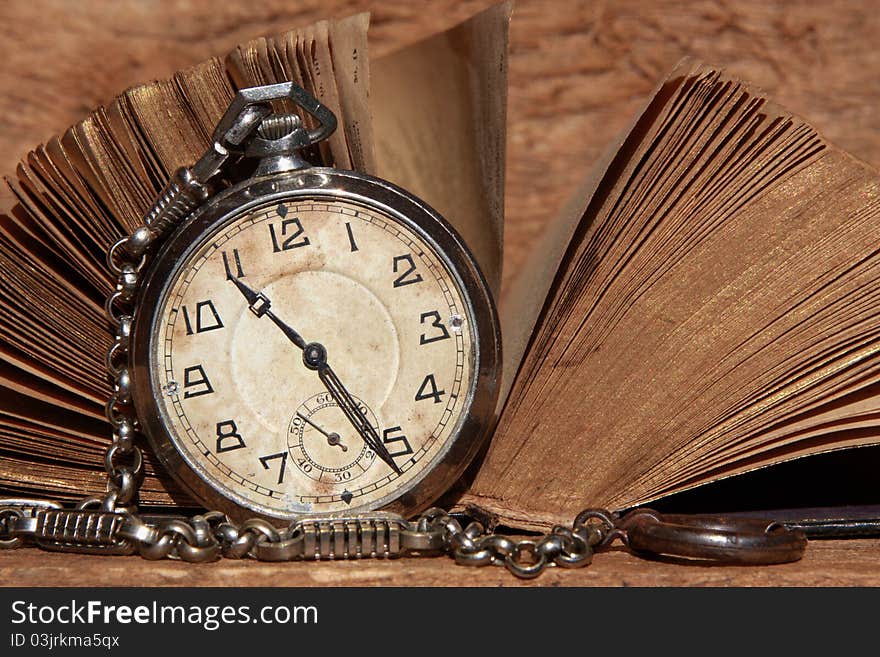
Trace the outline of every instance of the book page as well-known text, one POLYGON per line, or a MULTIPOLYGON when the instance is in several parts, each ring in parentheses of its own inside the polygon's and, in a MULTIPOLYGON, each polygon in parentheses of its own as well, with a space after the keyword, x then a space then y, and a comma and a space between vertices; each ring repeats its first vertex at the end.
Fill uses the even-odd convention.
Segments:
MULTIPOLYGON (((369 112, 370 70, 366 33, 369 23, 369 14, 361 13, 340 21, 324 21, 274 37, 260 38, 238 47, 227 56, 226 63, 233 80, 239 88, 281 82, 290 80, 303 87, 334 113, 337 119, 337 130, 311 155, 313 163, 374 173, 375 167, 369 112)), ((300 112, 306 126, 315 127, 313 116, 300 112)), ((286 111, 296 111, 291 103, 286 103, 286 111)))
POLYGON ((499 297, 502 266, 506 121, 508 26, 511 6, 507 3, 495 6, 448 31, 374 61, 371 98, 379 175, 419 196, 440 213, 457 230, 474 255, 495 296, 499 297))
POLYGON ((329 23, 329 40, 338 94, 345 119, 343 123, 352 169, 376 175, 377 169, 374 146, 372 121, 369 104, 370 88, 370 63, 365 36, 369 26, 369 13, 361 13, 342 20, 329 23))
MULTIPOLYGON (((589 226, 583 219, 590 216, 588 209, 591 204, 602 202, 596 195, 599 185, 615 177, 617 168, 632 155, 632 150, 641 138, 638 121, 657 98, 666 92, 665 86, 660 84, 631 123, 609 146, 593 167, 590 175, 575 191, 559 213, 549 221, 535 247, 505 288, 499 306, 499 314, 504 338, 503 371, 498 404, 499 414, 512 387, 533 331, 564 257, 570 247, 576 229, 584 230, 589 226)), ((691 65, 685 60, 676 68, 683 73, 691 65)), ((670 77, 674 78, 679 74, 674 71, 670 77)))
POLYGON ((755 90, 713 68, 687 64, 667 78, 615 156, 572 236, 486 457, 462 503, 475 505, 516 526, 541 527, 566 520, 586 505, 623 509, 742 472, 811 454, 880 442, 880 401, 875 390, 880 378, 880 260, 875 241, 880 222, 880 174, 825 142, 814 129, 755 90))

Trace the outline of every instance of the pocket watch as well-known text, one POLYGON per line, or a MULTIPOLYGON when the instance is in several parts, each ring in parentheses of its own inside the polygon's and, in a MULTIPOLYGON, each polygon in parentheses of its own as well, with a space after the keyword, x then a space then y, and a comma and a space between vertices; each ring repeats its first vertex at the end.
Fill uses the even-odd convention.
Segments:
POLYGON ((285 519, 304 514, 332 514, 384 509, 407 515, 421 510, 456 482, 482 445, 494 415, 500 364, 500 338, 493 298, 473 256, 451 226, 424 202, 387 181, 351 171, 309 165, 302 153, 329 135, 337 124, 332 112, 291 82, 241 90, 218 126, 213 150, 191 169, 178 172, 172 193, 161 199, 144 228, 124 242, 129 254, 146 257, 132 311, 128 389, 141 428, 163 466, 202 504, 237 518, 255 515, 285 519), (313 117, 318 127, 308 131, 297 113, 274 114, 270 101, 293 100, 313 117), (249 167, 239 180, 217 190, 220 174, 230 178, 249 167))

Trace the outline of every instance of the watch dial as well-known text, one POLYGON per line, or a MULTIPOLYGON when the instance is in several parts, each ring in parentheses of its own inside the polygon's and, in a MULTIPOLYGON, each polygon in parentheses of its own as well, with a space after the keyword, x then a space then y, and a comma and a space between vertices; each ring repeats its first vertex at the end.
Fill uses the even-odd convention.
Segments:
POLYGON ((468 304, 457 278, 421 235, 378 210, 335 199, 304 200, 300 197, 246 211, 203 239, 168 280, 154 325, 149 367, 163 425, 185 460, 205 481, 242 505, 275 517, 304 512, 335 512, 387 503, 415 484, 447 450, 467 406, 474 373, 474 337, 468 304))

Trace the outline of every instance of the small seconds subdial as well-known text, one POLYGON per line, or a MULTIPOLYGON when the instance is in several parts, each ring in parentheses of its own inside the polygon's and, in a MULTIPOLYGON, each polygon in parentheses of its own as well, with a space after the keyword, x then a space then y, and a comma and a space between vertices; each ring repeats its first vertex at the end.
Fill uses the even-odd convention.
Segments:
MULTIPOLYGON (((377 455, 352 428, 338 402, 328 393, 321 393, 311 397, 299 406, 289 426, 288 443, 293 463, 303 474, 316 481, 331 484, 344 484, 357 478, 367 471, 374 462, 377 455)), ((372 410, 360 398, 353 398, 361 412, 378 432, 379 424, 372 410)))

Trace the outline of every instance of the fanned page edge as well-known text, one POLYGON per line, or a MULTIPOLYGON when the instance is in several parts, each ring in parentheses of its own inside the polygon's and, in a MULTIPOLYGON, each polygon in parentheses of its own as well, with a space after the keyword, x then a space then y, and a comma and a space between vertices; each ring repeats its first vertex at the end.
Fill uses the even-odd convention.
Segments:
MULTIPOLYGON (((666 86, 677 79, 698 74, 719 74, 723 69, 704 65, 685 58, 658 87, 646 106, 638 115, 622 139, 618 140, 600 164, 601 173, 593 175, 574 196, 566 209, 556 220, 556 224, 545 239, 541 249, 536 249, 529 269, 522 273, 515 283, 526 288, 535 284, 535 271, 541 269, 542 254, 546 260, 546 248, 554 249, 560 257, 551 272, 544 270, 542 282, 547 291, 549 304, 549 293, 570 254, 571 240, 579 230, 589 230, 589 226, 582 226, 583 215, 593 216, 588 207, 596 201, 598 188, 604 184, 603 179, 613 167, 610 160, 620 156, 620 150, 650 106, 666 86)), ((566 510, 562 509, 558 512, 534 514, 533 510, 517 508, 515 501, 487 497, 470 489, 459 500, 458 508, 476 508, 490 517, 496 517, 506 524, 529 529, 545 529, 549 524, 566 520, 566 510)), ((833 445, 818 449, 806 450, 794 456, 776 459, 771 463, 758 466, 745 465, 724 478, 774 465, 779 462, 832 450, 833 445)), ((704 481, 682 487, 678 487, 663 494, 615 505, 615 508, 624 508, 653 501, 673 493, 698 487, 710 482, 704 481)), ((522 331, 523 354, 527 353, 533 332, 541 322, 546 310, 545 306, 527 329, 522 331)), ((816 131, 825 148, 830 148, 877 176, 877 170, 836 147, 816 131)), ((512 301, 509 291, 504 300, 503 313, 522 314, 523 310, 517 310, 517 304, 526 311, 533 305, 518 299, 512 301)), ((753 85, 742 83, 748 93, 761 98, 769 98, 767 94, 753 85)), ((797 117, 797 114, 771 100, 771 104, 781 113, 797 117)), ((516 354, 512 353, 511 334, 508 330, 507 337, 508 358, 516 358, 516 354)), ((539 296, 532 290, 520 291, 514 288, 513 294, 539 296)), ((513 382, 507 379, 504 393, 508 393, 513 382)), ((505 478, 516 477, 516 472, 505 471, 505 478)), ((847 447, 864 444, 857 441, 848 441, 847 447)), ((523 479, 522 486, 526 488, 535 484, 523 479)), ((533 476, 542 476, 537 471, 533 476)), ((570 514, 578 509, 569 509, 570 514)), ((712 481, 722 479, 716 476, 712 481)))
MULTIPOLYGON (((361 12, 340 20, 322 21, 277 35, 253 39, 232 49, 224 59, 228 77, 237 88, 283 81, 290 77, 333 111, 339 126, 328 141, 319 145, 311 157, 313 163, 328 164, 374 174, 375 159, 369 113, 364 110, 369 107, 371 76, 367 34, 370 18, 369 12, 361 12), (359 84, 340 83, 337 75, 359 75, 359 84), (342 99, 341 88, 359 97, 342 99), (356 65, 348 61, 347 50, 352 50, 356 65), (349 142, 351 138, 359 139, 355 147, 349 142), (364 112, 363 117, 357 116, 357 112, 364 112)), ((314 118, 301 112, 306 126, 314 127, 314 118)))
MULTIPOLYGON (((159 93, 160 86, 164 91, 163 103, 168 103, 172 94, 183 100, 187 91, 181 86, 182 76, 198 75, 200 69, 222 59, 212 58, 179 71, 167 79, 134 86, 121 93, 104 106, 98 107, 84 119, 64 131, 55 141, 65 138, 69 141, 85 126, 113 109, 114 125, 110 128, 117 131, 123 124, 132 130, 131 139, 120 147, 130 156, 135 151, 140 160, 134 164, 146 171, 147 179, 137 181, 137 185, 150 185, 153 189, 152 198, 158 193, 168 173, 181 164, 188 164, 195 147, 185 148, 169 157, 158 158, 152 143, 137 124, 135 97, 141 94, 159 93)), ((104 414, 86 407, 77 395, 56 393, 56 384, 49 380, 25 384, 20 382, 34 375, 16 365, 17 377, 0 376, 0 395, 6 389, 11 395, 23 394, 36 400, 55 405, 60 414, 76 413, 76 423, 82 415, 99 422, 104 414)), ((147 470, 154 477, 145 484, 144 502, 164 504, 186 501, 176 484, 164 472, 156 479, 151 454, 146 454, 147 470)), ((365 97, 359 105, 365 105, 368 93, 369 71, 366 30, 369 23, 368 14, 359 14, 344 20, 346 44, 360 42, 352 33, 363 27, 362 80, 361 90, 365 97)), ((191 146, 197 142, 207 148, 210 131, 188 107, 179 107, 180 111, 187 116, 184 141, 191 146)), ((3 221, 14 223, 13 212, 22 205, 15 193, 15 175, 9 175, 1 196, 3 221)), ((85 176, 92 187, 88 202, 113 199, 105 186, 106 180, 94 178, 90 162, 82 161, 79 166, 87 168, 76 175, 85 176)), ((101 477, 102 465, 98 460, 93 470, 79 466, 66 469, 80 484, 101 477)), ((56 476, 47 486, 60 494, 66 494, 69 499, 81 493, 82 487, 70 481, 64 485, 56 476)), ((115 217, 122 231, 139 222, 140 216, 115 217)), ((371 143, 362 143, 363 161, 373 161, 371 143)), ((94 435, 94 439, 109 443, 110 435, 109 426, 105 435, 94 435)), ((234 88, 228 71, 223 67, 223 76, 230 88, 234 88)), ((57 246, 43 245, 49 252, 57 252, 57 246)), ((109 207, 118 208, 124 206, 114 200, 109 207)), ((89 294, 105 293, 93 286, 89 294)), ((368 113, 362 119, 368 124, 370 117, 368 113)), ((143 205, 142 197, 133 205, 143 205)), ((32 154, 25 154, 25 165, 32 154)), ((19 461, 23 467, 31 461, 19 461)), ((371 134, 368 127, 361 134, 371 134)), ((4 478, 10 473, 5 471, 0 478, 4 478)), ((18 486, 8 479, 9 486, 18 486)), ((17 459, 10 455, 10 463, 17 459)), ((65 469, 60 462, 56 467, 65 469)), ((99 308, 104 304, 96 302, 99 308)))
POLYGON ((539 240, 516 275, 502 291, 499 307, 499 316, 504 340, 503 369, 497 412, 500 416, 516 379, 536 328, 540 324, 547 300, 559 273, 572 250, 572 240, 577 230, 587 228, 582 225, 601 185, 607 184, 613 164, 621 157, 624 145, 633 138, 637 127, 649 109, 669 85, 700 67, 700 63, 690 58, 683 58, 665 79, 657 85, 628 125, 609 145, 582 184, 572 193, 560 212, 548 221, 539 240))

